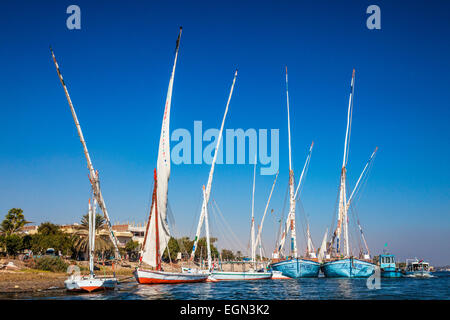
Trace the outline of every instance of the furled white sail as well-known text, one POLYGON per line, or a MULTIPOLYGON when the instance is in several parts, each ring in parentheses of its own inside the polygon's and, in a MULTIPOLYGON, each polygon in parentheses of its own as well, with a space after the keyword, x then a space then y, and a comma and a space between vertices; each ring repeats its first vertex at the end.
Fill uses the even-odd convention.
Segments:
POLYGON ((167 209, 168 183, 170 175, 170 134, 169 130, 171 103, 174 78, 182 29, 180 29, 177 41, 173 68, 170 79, 167 94, 162 124, 159 146, 156 175, 157 185, 156 192, 157 198, 151 209, 148 230, 146 234, 146 239, 142 254, 142 261, 151 266, 156 267, 160 258, 164 252, 170 238, 170 233, 167 218, 167 209), (158 232, 159 243, 156 242, 156 233, 158 232), (157 210, 158 217, 155 215, 157 210), (158 221, 157 226, 156 224, 156 218, 158 221))
POLYGON ((321 263, 323 260, 326 250, 326 244, 328 231, 328 227, 325 233, 322 241, 321 246, 319 249, 318 256, 318 261, 321 263))
MULTIPOLYGON (((190 259, 194 259, 195 253, 199 239, 201 230, 205 216, 207 211, 207 207, 209 200, 211 189, 215 165, 218 153, 218 149, 220 145, 222 139, 222 135, 226 118, 234 87, 237 75, 237 71, 236 69, 227 102, 219 133, 216 146, 215 147, 214 156, 212 161, 205 192, 204 194, 201 212, 199 219, 199 223, 198 223, 195 237, 190 259)), ((207 238, 210 236, 207 234, 207 238)))

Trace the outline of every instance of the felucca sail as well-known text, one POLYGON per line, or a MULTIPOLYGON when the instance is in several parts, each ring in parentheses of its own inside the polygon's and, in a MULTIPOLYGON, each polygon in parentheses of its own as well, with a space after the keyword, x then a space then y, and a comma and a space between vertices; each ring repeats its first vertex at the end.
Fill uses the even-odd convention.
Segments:
POLYGON ((113 244, 115 251, 115 259, 120 259, 121 258, 118 247, 118 243, 112 228, 111 222, 108 213, 105 202, 102 195, 101 191, 99 178, 98 171, 95 171, 92 163, 82 131, 74 108, 65 83, 63 77, 61 73, 53 51, 51 47, 50 48, 51 52, 58 76, 62 85, 68 102, 70 107, 71 111, 77 130, 80 140, 82 144, 85 156, 87 161, 87 165, 89 170, 89 179, 91 183, 94 196, 100 208, 104 215, 109 231, 109 236, 113 244))
POLYGON ((171 103, 174 78, 182 29, 180 26, 179 34, 176 42, 176 46, 174 62, 168 88, 163 118, 161 130, 157 163, 156 177, 157 187, 156 191, 157 197, 156 201, 152 203, 145 239, 143 250, 141 256, 142 261, 153 267, 158 267, 160 264, 160 259, 167 245, 170 238, 169 228, 167 218, 167 206, 168 184, 170 173, 170 134, 169 130, 171 103))

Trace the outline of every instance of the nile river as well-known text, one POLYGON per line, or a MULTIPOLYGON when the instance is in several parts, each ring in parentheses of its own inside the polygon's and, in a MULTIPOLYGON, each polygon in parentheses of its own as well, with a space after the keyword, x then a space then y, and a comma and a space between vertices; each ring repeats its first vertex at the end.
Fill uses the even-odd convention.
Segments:
POLYGON ((396 279, 381 279, 380 289, 367 289, 366 279, 336 279, 324 278, 289 280, 270 280, 239 282, 228 282, 164 285, 140 285, 133 281, 120 284, 115 291, 86 294, 69 294, 62 290, 47 291, 38 293, 8 294, 1 294, 0 299, 95 299, 140 300, 169 299, 188 300, 258 300, 341 299, 397 299, 401 300, 410 299, 443 299, 448 300, 450 296, 450 272, 435 272, 433 278, 425 279, 402 278, 396 279))

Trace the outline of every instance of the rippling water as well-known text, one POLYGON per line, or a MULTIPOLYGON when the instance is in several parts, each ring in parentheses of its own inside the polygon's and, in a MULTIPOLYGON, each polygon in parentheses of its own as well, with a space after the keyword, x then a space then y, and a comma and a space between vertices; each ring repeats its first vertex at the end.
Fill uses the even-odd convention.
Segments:
POLYGON ((366 279, 334 279, 326 278, 287 280, 270 280, 239 282, 226 282, 187 284, 163 285, 140 285, 135 282, 121 283, 116 291, 87 294, 68 294, 64 291, 29 294, 0 295, 0 299, 108 299, 131 300, 152 300, 159 299, 200 300, 219 299, 228 300, 287 300, 310 299, 437 299, 450 299, 450 272, 435 272, 433 278, 425 279, 402 278, 396 279, 381 279, 381 289, 375 290, 368 289, 366 285, 366 279))

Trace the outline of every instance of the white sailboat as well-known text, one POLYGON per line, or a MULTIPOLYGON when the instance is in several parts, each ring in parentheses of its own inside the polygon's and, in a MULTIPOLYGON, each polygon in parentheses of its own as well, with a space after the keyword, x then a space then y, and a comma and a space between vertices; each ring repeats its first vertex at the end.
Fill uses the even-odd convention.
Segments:
POLYGON ((121 260, 121 258, 118 247, 118 242, 113 231, 111 223, 104 199, 102 195, 100 187, 100 183, 98 171, 94 170, 94 169, 80 125, 74 108, 65 83, 61 73, 53 51, 50 46, 50 49, 57 73, 64 90, 65 94, 71 110, 72 116, 74 120, 80 140, 82 144, 84 153, 87 161, 87 165, 89 170, 89 178, 94 196, 103 214, 107 224, 109 232, 109 236, 113 244, 114 248, 115 257, 117 260, 121 260))
POLYGON ((89 276, 82 277, 75 275, 70 277, 64 282, 65 286, 68 291, 85 292, 91 292, 101 290, 113 289, 117 286, 118 280, 114 277, 97 277, 94 273, 95 240, 96 232, 95 226, 96 208, 96 201, 94 197, 93 204, 95 205, 91 206, 91 199, 89 199, 88 214, 88 221, 89 229, 88 233, 89 245, 89 276))
POLYGON ((141 284, 164 284, 195 282, 201 282, 206 280, 207 275, 201 274, 194 274, 178 272, 167 272, 162 270, 161 263, 161 258, 168 244, 170 238, 169 227, 167 221, 167 206, 168 184, 170 173, 170 146, 169 127, 171 103, 174 77, 182 29, 181 26, 177 40, 173 67, 169 83, 162 124, 157 163, 157 168, 154 173, 154 187, 153 191, 151 209, 146 229, 144 241, 140 256, 140 262, 138 267, 134 273, 137 282, 141 284), (151 268, 143 268, 142 263, 146 264, 151 268))

